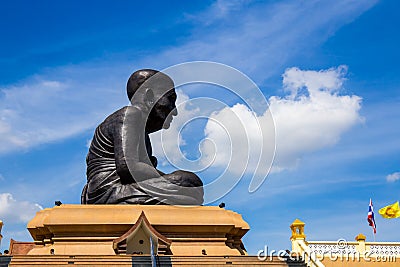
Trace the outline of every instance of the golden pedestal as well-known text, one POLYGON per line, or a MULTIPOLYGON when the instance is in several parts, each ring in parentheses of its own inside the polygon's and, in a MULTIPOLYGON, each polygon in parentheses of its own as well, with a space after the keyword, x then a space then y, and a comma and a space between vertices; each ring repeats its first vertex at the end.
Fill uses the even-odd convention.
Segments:
POLYGON ((249 225, 243 220, 240 214, 217 207, 207 206, 201 206, 193 207, 157 205, 153 206, 139 205, 63 205, 42 210, 28 223, 28 229, 34 240, 35 245, 28 253, 28 255, 102 255, 149 254, 151 249, 157 255, 193 256, 210 255, 208 256, 247 255, 241 239, 249 229, 249 225))

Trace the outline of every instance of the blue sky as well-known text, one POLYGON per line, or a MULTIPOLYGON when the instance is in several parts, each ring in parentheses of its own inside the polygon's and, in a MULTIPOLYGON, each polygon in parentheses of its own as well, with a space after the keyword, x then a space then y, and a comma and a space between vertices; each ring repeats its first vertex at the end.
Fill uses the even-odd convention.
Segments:
MULTIPOLYGON (((369 199, 373 199, 375 210, 400 199, 400 115, 399 18, 397 14, 400 4, 395 1, 242 1, 159 1, 144 2, 134 1, 41 1, 34 4, 24 1, 0 2, 0 33, 0 219, 4 221, 2 250, 8 247, 8 239, 29 240, 26 224, 38 209, 53 206, 56 199, 66 203, 79 203, 81 190, 85 182, 85 158, 94 129, 108 114, 128 104, 124 89, 127 78, 134 71, 141 68, 163 69, 179 63, 194 61, 214 61, 234 67, 255 81, 269 103, 276 127, 277 153, 271 172, 258 190, 252 194, 248 192, 250 177, 247 172, 233 190, 212 205, 224 201, 228 209, 241 213, 252 228, 243 240, 249 252, 254 253, 268 245, 272 249, 290 249, 290 223, 297 218, 305 222, 308 240, 353 240, 358 233, 364 233, 369 241, 373 239, 372 232, 366 221, 369 199)), ((206 137, 223 142, 212 124, 206 119, 191 125, 196 131, 183 131, 181 148, 188 158, 198 158, 198 142, 206 137)), ((226 92, 208 89, 200 85, 180 90, 179 98, 188 100, 200 96, 226 100, 226 109, 244 117, 249 112, 226 92)), ((377 215, 377 241, 399 241, 399 220, 384 220, 377 215)), ((200 174, 204 181, 212 181, 224 168, 218 163, 200 174)), ((210 110, 209 116, 222 121, 229 121, 222 109, 210 110)), ((173 170, 159 150, 155 149, 165 171, 173 170)), ((187 119, 196 115, 184 104, 180 116, 187 119)), ((228 173, 235 180, 238 173, 232 168, 228 173)), ((225 152, 223 146, 217 153, 225 152)))

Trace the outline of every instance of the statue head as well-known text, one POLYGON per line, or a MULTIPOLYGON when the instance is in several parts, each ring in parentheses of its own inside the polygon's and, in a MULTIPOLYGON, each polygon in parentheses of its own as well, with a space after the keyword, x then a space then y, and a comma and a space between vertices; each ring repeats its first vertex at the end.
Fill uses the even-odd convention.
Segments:
POLYGON ((128 80, 127 85, 127 94, 132 104, 144 105, 145 111, 149 112, 146 124, 146 130, 149 132, 154 132, 163 128, 165 129, 169 128, 173 116, 177 115, 175 102, 177 97, 172 79, 167 75, 158 71, 150 69, 142 69, 144 70, 139 70, 133 73, 128 80))

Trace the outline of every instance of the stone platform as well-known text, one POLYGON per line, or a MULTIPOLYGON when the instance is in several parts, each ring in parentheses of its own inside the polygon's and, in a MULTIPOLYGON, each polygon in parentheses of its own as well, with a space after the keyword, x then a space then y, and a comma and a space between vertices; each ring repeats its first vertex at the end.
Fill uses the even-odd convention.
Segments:
POLYGON ((207 206, 185 207, 157 205, 153 206, 139 205, 62 205, 57 207, 41 210, 28 224, 28 229, 34 240, 34 246, 28 251, 26 255, 50 255, 54 256, 61 255, 87 256, 100 255, 104 256, 121 255, 149 255, 152 250, 157 255, 190 256, 227 256, 248 255, 241 240, 245 233, 249 230, 249 226, 238 213, 216 207, 207 206))
MULTIPOLYGON (((147 267, 151 267, 152 263, 149 256, 130 256, 126 255, 104 256, 59 256, 55 255, 49 256, 32 255, 30 256, 13 256, 8 266, 22 267, 37 266, 79 266, 86 267, 111 266, 130 267, 134 266, 147 267)), ((266 261, 261 261, 255 256, 156 256, 156 266, 167 267, 177 266, 181 267, 192 266, 213 267, 222 266, 253 266, 296 267, 307 267, 303 262, 291 262, 283 261, 275 257, 271 258, 266 261)))

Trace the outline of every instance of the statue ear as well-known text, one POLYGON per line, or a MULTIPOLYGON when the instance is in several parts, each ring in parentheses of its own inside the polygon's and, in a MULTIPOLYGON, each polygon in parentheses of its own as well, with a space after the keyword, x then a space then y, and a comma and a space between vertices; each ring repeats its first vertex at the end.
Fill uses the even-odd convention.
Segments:
POLYGON ((154 104, 154 94, 152 90, 153 89, 147 88, 146 88, 145 92, 145 96, 144 100, 146 105, 151 108, 154 104))

